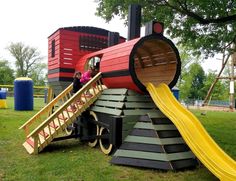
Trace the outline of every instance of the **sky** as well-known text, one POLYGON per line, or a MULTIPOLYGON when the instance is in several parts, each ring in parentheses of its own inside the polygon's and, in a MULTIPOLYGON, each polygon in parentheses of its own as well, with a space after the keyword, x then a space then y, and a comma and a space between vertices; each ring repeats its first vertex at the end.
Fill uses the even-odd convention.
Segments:
MULTIPOLYGON (((95 16, 95 13, 97 4, 92 0, 29 0, 2 0, 0 3, 0 59, 5 59, 11 62, 14 67, 14 59, 5 48, 12 43, 21 42, 28 46, 36 48, 40 51, 41 55, 46 57, 44 61, 47 63, 48 37, 59 28, 63 27, 78 26, 92 26, 106 29, 110 31, 119 32, 122 37, 127 37, 127 27, 124 26, 124 20, 120 20, 119 16, 114 18, 111 22, 107 23, 102 18, 95 16)), ((206 72, 208 69, 219 70, 221 65, 221 61, 216 59, 206 60, 203 64, 203 67, 206 72)))

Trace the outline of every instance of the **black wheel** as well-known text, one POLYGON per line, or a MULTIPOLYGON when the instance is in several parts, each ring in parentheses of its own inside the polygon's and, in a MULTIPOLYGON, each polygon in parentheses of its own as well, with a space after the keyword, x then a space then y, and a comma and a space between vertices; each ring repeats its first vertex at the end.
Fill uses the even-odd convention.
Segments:
MULTIPOLYGON (((99 135, 99 126, 96 124, 92 123, 91 125, 90 123, 90 130, 89 128, 90 135, 99 135)), ((98 139, 93 139, 95 140, 90 140, 88 143, 89 146, 92 147, 96 147, 96 146, 98 143, 98 139)), ((96 115, 93 111, 90 111, 90 119, 93 119, 94 121, 98 121, 98 119, 96 115)))
POLYGON ((66 135, 72 135, 74 132, 74 123, 73 123, 69 125, 65 128, 65 131, 66 135))
MULTIPOLYGON (((99 140, 99 144, 101 149, 104 154, 109 155, 112 151, 113 149, 113 145, 110 143, 109 138, 102 138, 100 139, 99 140)), ((109 134, 109 130, 107 128, 101 127, 100 130, 99 135, 101 136, 107 134, 109 134)))

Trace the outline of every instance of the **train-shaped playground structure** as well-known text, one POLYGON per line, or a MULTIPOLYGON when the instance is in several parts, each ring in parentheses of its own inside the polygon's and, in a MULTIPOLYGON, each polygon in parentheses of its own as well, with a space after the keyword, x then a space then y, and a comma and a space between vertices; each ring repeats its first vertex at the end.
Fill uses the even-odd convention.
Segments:
POLYGON ((84 26, 60 28, 48 37, 48 80, 54 91, 56 97, 21 127, 26 132, 26 141, 22 144, 30 154, 37 154, 53 141, 73 138, 77 138, 83 141, 87 141, 89 146, 95 147, 99 144, 103 153, 112 155, 111 163, 116 164, 167 170, 177 170, 196 167, 200 161, 217 177, 221 180, 236 180, 236 164, 214 141, 209 135, 195 116, 180 104, 173 95, 170 89, 176 84, 181 72, 181 63, 178 51, 174 43, 163 35, 162 24, 158 22, 150 22, 148 32, 144 37, 138 37, 127 41, 117 33, 111 32, 100 28, 84 26), (85 72, 90 65, 98 67, 98 73, 73 96, 72 91, 72 78, 75 71, 85 72), (85 94, 88 90, 92 93, 92 97, 85 94), (70 108, 75 102, 76 110, 70 108), (80 98, 85 104, 79 103, 80 98))

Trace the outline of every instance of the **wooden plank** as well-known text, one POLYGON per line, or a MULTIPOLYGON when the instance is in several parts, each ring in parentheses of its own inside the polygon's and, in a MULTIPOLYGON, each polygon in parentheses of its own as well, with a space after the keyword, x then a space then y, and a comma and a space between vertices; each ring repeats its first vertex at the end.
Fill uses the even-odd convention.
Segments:
POLYGON ((125 157, 132 158, 145 159, 149 160, 166 161, 181 160, 185 159, 189 159, 194 158, 194 156, 191 151, 187 152, 179 153, 165 154, 167 153, 157 153, 141 151, 129 150, 123 150, 119 149, 114 155, 116 157, 125 157))
POLYGON ((126 89, 105 89, 102 93, 103 95, 110 94, 121 95, 125 95, 126 94, 128 90, 126 89))
POLYGON ((150 112, 146 114, 151 118, 166 118, 166 116, 159 110, 154 111, 156 112, 150 112))
POLYGON ((26 142, 24 142, 23 145, 28 153, 31 154, 35 153, 34 152, 34 149, 30 146, 31 145, 26 142))
POLYGON ((131 110, 125 109, 124 111, 123 109, 124 115, 141 115, 139 116, 144 115, 151 112, 155 112, 157 110, 155 109, 129 109, 131 110))
POLYGON ((146 95, 140 94, 134 91, 129 89, 127 93, 127 95, 138 96, 148 96, 150 95, 146 95))
POLYGON ((170 124, 154 125, 151 123, 142 122, 138 122, 134 127, 134 128, 147 129, 154 129, 158 131, 169 130, 176 130, 178 129, 174 126, 176 125, 170 124))
POLYGON ((103 100, 118 101, 124 101, 125 100, 125 96, 123 95, 101 95, 99 98, 99 100, 103 100))
POLYGON ((156 139, 157 135, 157 134, 155 130, 145 129, 135 129, 137 128, 133 129, 129 135, 136 136, 152 137, 155 137, 156 139))
POLYGON ((198 163, 197 159, 193 158, 192 159, 188 159, 180 160, 171 161, 172 168, 176 170, 188 168, 193 168, 197 166, 198 165, 200 164, 198 163))
POLYGON ((167 155, 168 154, 162 153, 145 152, 143 151, 128 150, 124 150, 120 149, 115 152, 114 156, 119 157, 120 157, 137 158, 150 160, 165 161, 169 161, 167 155))
POLYGON ((120 149, 115 152, 114 156, 119 157, 137 158, 152 160, 163 161, 181 160, 186 159, 193 158, 194 156, 191 151, 187 152, 177 153, 165 154, 167 153, 160 153, 146 152, 142 151, 128 150, 124 150, 120 149))
POLYGON ((158 131, 157 133, 160 138, 170 138, 177 137, 181 137, 181 136, 178 130, 170 130, 172 131, 169 130, 167 131, 158 131))
POLYGON ((162 138, 164 139, 156 138, 145 137, 137 136, 127 136, 124 141, 127 142, 144 143, 150 144, 163 145, 180 144, 184 143, 184 141, 181 137, 177 138, 162 138))
POLYGON ((167 154, 169 160, 180 160, 192 158, 195 158, 195 155, 190 151, 185 152, 173 153, 167 154))
POLYGON ((155 128, 153 124, 149 122, 137 122, 134 127, 134 128, 139 129, 150 129, 148 130, 152 129, 150 130, 155 130, 155 128))
POLYGON ((96 112, 105 113, 113 115, 120 116, 122 114, 122 110, 116 109, 106 108, 104 107, 94 106, 90 109, 96 112))
POLYGON ((156 124, 155 126, 154 124, 155 130, 160 131, 164 131, 177 130, 176 126, 173 124, 156 124))
POLYGON ((167 153, 172 153, 183 152, 188 151, 191 149, 185 144, 174 144, 172 145, 164 145, 163 148, 167 153))
POLYGON ((168 119, 170 118, 152 118, 150 119, 151 121, 154 125, 163 124, 174 124, 168 119))
POLYGON ((128 102, 135 102, 133 101, 138 102, 153 102, 151 98, 148 96, 135 96, 129 95, 131 96, 127 96, 126 99, 128 102))
POLYGON ((125 150, 129 150, 144 151, 150 152, 161 153, 165 152, 165 150, 164 150, 162 145, 158 145, 139 143, 124 142, 120 147, 119 149, 125 150))
POLYGON ((151 119, 146 115, 141 115, 138 119, 139 122, 151 122, 151 119))
POLYGON ((124 104, 124 102, 122 102, 108 101, 99 100, 95 102, 95 105, 99 106, 110 107, 117 108, 121 108, 119 109, 123 108, 124 104))
POLYGON ((155 169, 172 170, 173 170, 170 163, 169 162, 165 162, 161 161, 151 160, 136 158, 119 157, 117 157, 113 156, 111 163, 119 165, 126 165, 130 166, 141 167, 155 169))
POLYGON ((152 102, 148 103, 150 102, 126 102, 125 105, 126 108, 156 108, 156 105, 152 102))

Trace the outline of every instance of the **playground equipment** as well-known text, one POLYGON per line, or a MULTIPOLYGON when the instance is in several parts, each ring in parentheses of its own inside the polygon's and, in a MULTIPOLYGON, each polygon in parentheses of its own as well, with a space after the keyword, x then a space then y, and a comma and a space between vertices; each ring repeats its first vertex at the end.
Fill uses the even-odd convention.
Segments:
POLYGON ((155 103, 158 107, 175 125, 190 148, 193 152, 204 165, 216 176, 221 180, 236 180, 236 165, 235 161, 226 154, 214 141, 206 131, 197 118, 189 111, 182 106, 175 98, 170 91, 167 85, 163 83, 156 87, 151 83, 147 84, 147 88, 151 96, 155 103))
MULTIPOLYGON (((25 130, 26 140, 23 145, 30 154, 36 154, 40 152, 51 142, 71 138, 78 138, 82 141, 87 141, 89 146, 94 147, 99 144, 103 153, 108 154, 114 153, 111 160, 113 164, 169 170, 177 170, 195 167, 198 163, 197 158, 214 174, 221 180, 236 180, 236 167, 235 162, 221 150, 207 133, 196 118, 176 101, 169 89, 173 87, 177 81, 180 73, 180 60, 178 51, 172 41, 163 36, 161 31, 149 31, 144 38, 134 37, 134 39, 124 42, 116 41, 118 44, 102 49, 97 37, 102 36, 101 32, 106 33, 103 38, 108 39, 109 32, 102 29, 82 27, 61 28, 49 37, 49 74, 49 81, 56 91, 56 97, 34 116, 19 128, 25 130), (98 67, 99 73, 80 90, 72 96, 71 92, 72 88, 71 82, 72 70, 84 72, 90 65, 98 67), (56 36, 61 33, 69 35, 65 39, 59 40, 60 44, 54 43, 63 36, 56 36), (92 93, 92 98, 85 95, 88 90, 92 93), (98 36, 93 35, 95 29, 100 32, 98 36), (76 109, 71 109, 71 103, 76 105, 76 109), (79 49, 74 47, 79 41, 79 49), (82 99, 85 104, 80 104, 82 99), (57 53, 63 50, 65 53, 57 53), (82 55, 77 57, 73 54, 82 55), (73 35, 78 38, 72 37, 68 40, 73 35), (63 54, 64 58, 60 58, 63 54)), ((156 22, 152 22, 149 28, 158 27, 163 24, 156 22), (155 23, 159 25, 154 27, 155 23)), ((116 39, 120 41, 120 37, 116 34, 116 39)))

